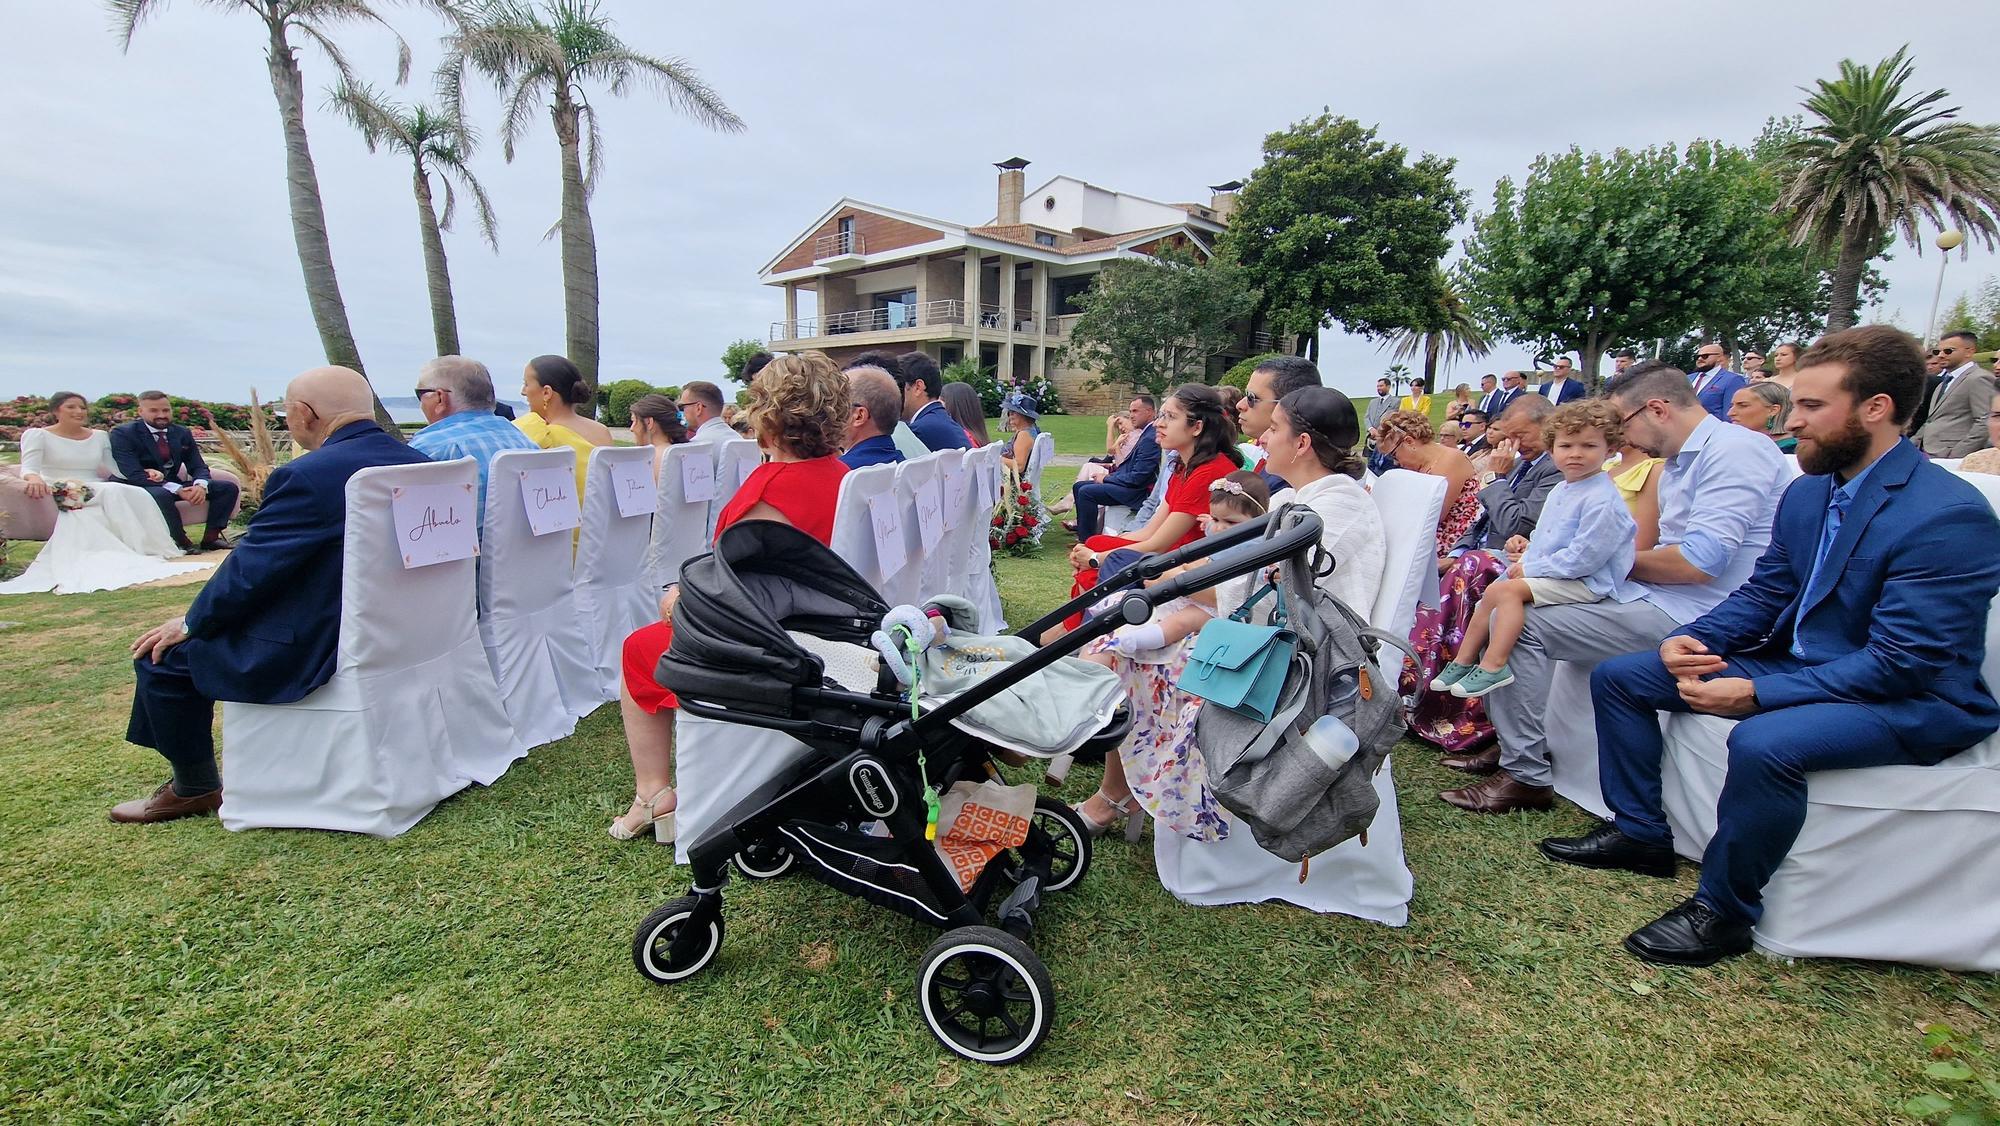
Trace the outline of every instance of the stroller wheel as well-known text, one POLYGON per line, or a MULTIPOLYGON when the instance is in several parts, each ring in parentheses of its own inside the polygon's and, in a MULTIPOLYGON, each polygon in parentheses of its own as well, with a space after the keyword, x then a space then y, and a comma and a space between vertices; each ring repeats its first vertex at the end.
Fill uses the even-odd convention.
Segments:
POLYGON ((999 1065, 1013 1064, 1029 1056, 1047 1036, 1054 1018, 1053 984, 1043 963, 1023 941, 1003 931, 986 926, 968 926, 949 931, 924 954, 918 973, 918 996, 928 1028, 946 1048, 965 1059, 999 1065))
POLYGON ((695 920, 700 902, 700 897, 689 895, 671 901, 656 909, 643 920, 635 933, 632 950, 635 966, 643 976, 658 984, 675 983, 692 976, 711 963, 722 942, 725 927, 719 910, 712 910, 705 923, 695 920), (690 925, 706 928, 705 936, 696 931, 697 945, 676 957, 673 948, 690 925))
MULTIPOLYGON (((1050 842, 1050 877, 1042 889, 1051 892, 1065 890, 1075 885, 1089 868, 1092 854, 1092 840, 1080 817, 1070 805, 1057 799, 1038 795, 1031 821, 1032 828, 1046 835, 1050 842)), ((1026 864, 1020 848, 1011 851, 1014 872, 1020 873, 1026 864)))
POLYGON ((790 870, 796 862, 796 858, 785 845, 773 843, 761 843, 746 847, 734 854, 733 861, 735 868, 746 878, 752 880, 765 880, 777 878, 790 870))

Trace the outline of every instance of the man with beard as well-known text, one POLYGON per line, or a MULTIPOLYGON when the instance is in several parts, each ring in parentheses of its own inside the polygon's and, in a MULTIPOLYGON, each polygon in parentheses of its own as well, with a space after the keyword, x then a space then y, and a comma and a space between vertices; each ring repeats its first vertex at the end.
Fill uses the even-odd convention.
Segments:
POLYGON ((1978 490, 1928 461, 1900 433, 1923 388, 1923 357, 1914 339, 1893 327, 1875 324, 1828 335, 1801 357, 1788 422, 1804 472, 1781 502, 1771 543, 1745 587, 1650 651, 1605 661, 1592 677, 1603 794, 1616 819, 1581 837, 1544 840, 1543 854, 1565 863, 1671 878, 1676 858, 1662 804, 1662 738, 1657 712, 1695 712, 1740 719, 1728 737, 1728 777, 1717 804, 1717 830, 1704 852, 1697 894, 1625 939, 1626 950, 1649 962, 1703 966, 1750 950, 1763 887, 1793 846, 1806 816, 1807 780, 1811 772, 1895 764, 1930 766, 1961 752, 2000 728, 2000 708, 1981 679, 1988 605, 2000 584, 2000 522, 1978 490))
POLYGON ((1645 361, 1608 383, 1605 394, 1619 409, 1627 442, 1665 461, 1659 484, 1659 538, 1656 547, 1637 553, 1631 576, 1640 597, 1632 601, 1531 607, 1509 664, 1516 680, 1484 697, 1498 745, 1478 754, 1446 757, 1443 765, 1471 773, 1492 775, 1482 783, 1442 793, 1444 801, 1476 814, 1549 809, 1553 803, 1553 770, 1544 727, 1554 660, 1591 664, 1652 646, 1715 607, 1746 581, 1770 540, 1771 520, 1789 473, 1783 458, 1767 435, 1717 421, 1704 411, 1684 373, 1660 361, 1645 361))
POLYGON ((1695 373, 1690 377, 1692 386, 1705 410, 1720 421, 1727 422, 1729 405, 1735 393, 1748 383, 1743 376, 1728 369, 1725 363, 1727 354, 1720 342, 1710 341, 1699 346, 1695 358, 1695 373))

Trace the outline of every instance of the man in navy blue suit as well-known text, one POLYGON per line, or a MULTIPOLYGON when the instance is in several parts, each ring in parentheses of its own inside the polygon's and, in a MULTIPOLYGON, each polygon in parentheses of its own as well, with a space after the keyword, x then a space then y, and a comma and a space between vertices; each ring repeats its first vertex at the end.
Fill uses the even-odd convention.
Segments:
POLYGON ((1961 752, 2000 728, 2000 708, 1982 680, 1987 606, 2000 586, 2000 523, 1980 491, 1928 461, 1900 433, 1924 385, 1923 356, 1915 340, 1891 326, 1873 325, 1830 334, 1799 360, 1788 427, 1805 473, 1781 499, 1770 544, 1745 586, 1651 651, 1601 663, 1592 676, 1603 794, 1616 819, 1581 837, 1544 840, 1540 850, 1556 861, 1671 878, 1676 859, 1662 803, 1660 710, 1742 718, 1728 737, 1728 771, 1696 895, 1625 939, 1627 951, 1649 962, 1703 966, 1750 950, 1764 886, 1788 853, 1806 817, 1807 776, 1815 771, 1897 764, 1932 765, 1961 752))
POLYGON ((900 415, 900 394, 893 378, 882 369, 870 366, 847 368, 850 403, 846 450, 839 459, 850 469, 903 462, 905 458, 890 436, 900 415))
POLYGON ((1720 342, 1707 342, 1698 347, 1695 359, 1695 371, 1689 378, 1701 404, 1711 415, 1724 422, 1728 422, 1728 409, 1735 392, 1748 384, 1743 376, 1728 369, 1725 365, 1727 355, 1720 342))
POLYGON ((1102 532, 1102 508, 1106 506, 1124 506, 1137 511, 1145 501, 1158 476, 1161 454, 1155 431, 1156 400, 1151 394, 1139 394, 1129 403, 1128 410, 1132 425, 1139 428, 1127 457, 1098 482, 1078 481, 1071 488, 1076 519, 1074 531, 1080 541, 1102 532))
POLYGON ((239 500, 239 486, 227 480, 213 480, 189 428, 173 423, 170 398, 162 391, 144 391, 138 396, 138 419, 113 428, 108 439, 121 481, 146 490, 161 510, 173 541, 185 550, 216 550, 228 547, 224 534, 239 500), (181 500, 208 505, 207 522, 199 549, 188 542, 177 505, 181 500))
POLYGON ((940 368, 935 360, 921 352, 910 352, 897 357, 897 367, 892 373, 903 390, 909 428, 930 451, 968 448, 971 444, 963 427, 953 420, 940 400, 942 385, 940 368))
POLYGON ((159 751, 172 766, 173 778, 149 796, 113 807, 112 821, 150 823, 215 812, 222 800, 211 731, 214 700, 281 705, 299 700, 329 681, 334 671, 339 628, 346 483, 355 472, 365 467, 426 462, 427 458, 376 425, 369 386, 361 375, 344 367, 309 370, 292 381, 285 395, 285 422, 300 448, 312 452, 274 470, 265 485, 261 504, 242 538, 185 613, 142 635, 133 645, 136 682, 127 740, 159 751))

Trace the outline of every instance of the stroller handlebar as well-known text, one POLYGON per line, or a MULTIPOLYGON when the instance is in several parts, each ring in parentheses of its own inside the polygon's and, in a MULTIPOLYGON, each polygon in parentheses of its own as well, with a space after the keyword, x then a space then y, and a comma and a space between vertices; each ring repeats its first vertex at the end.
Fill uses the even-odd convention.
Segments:
POLYGON ((931 730, 964 714, 977 703, 1024 680, 1124 624, 1142 624, 1160 604, 1289 559, 1319 544, 1323 521, 1305 506, 1289 506, 1223 533, 1198 539, 1173 551, 1144 557, 1141 561, 1017 633, 1038 643, 1038 650, 983 683, 979 692, 962 694, 923 715, 916 723, 900 722, 892 737, 931 730), (1039 643, 1041 633, 1071 613, 1128 587, 1116 611, 1087 616, 1079 628, 1044 646, 1039 643), (1140 584, 1204 558, 1207 563, 1149 587, 1140 584), (1267 535, 1270 520, 1289 514, 1289 522, 1267 535))

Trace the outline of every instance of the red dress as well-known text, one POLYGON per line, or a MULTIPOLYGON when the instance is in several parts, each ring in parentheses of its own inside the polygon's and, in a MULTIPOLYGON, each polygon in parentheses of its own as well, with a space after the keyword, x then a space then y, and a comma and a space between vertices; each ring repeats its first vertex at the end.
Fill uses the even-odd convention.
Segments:
MULTIPOLYGON (((1168 512, 1186 514, 1196 518, 1184 535, 1166 550, 1176 549, 1202 537, 1199 516, 1208 514, 1210 509, 1209 489, 1212 483, 1241 467, 1225 453, 1216 456, 1190 470, 1184 466, 1176 470, 1170 481, 1163 503, 1168 512)), ((1137 543, 1134 539, 1101 534, 1085 539, 1084 545, 1101 558, 1106 552, 1137 543)), ((1086 568, 1075 573, 1071 595, 1075 597, 1095 586, 1099 577, 1097 568, 1086 568)), ((1080 613, 1066 620, 1072 629, 1081 623, 1080 613)))
MULTIPOLYGON (((840 480, 848 469, 837 456, 830 456, 795 462, 766 462, 755 469, 717 516, 717 536, 761 502, 779 510, 793 526, 824 544, 830 544, 840 480)), ((672 642, 672 623, 663 621, 644 626, 630 634, 622 646, 623 681, 628 694, 648 714, 677 706, 677 699, 654 679, 658 663, 672 642)))

